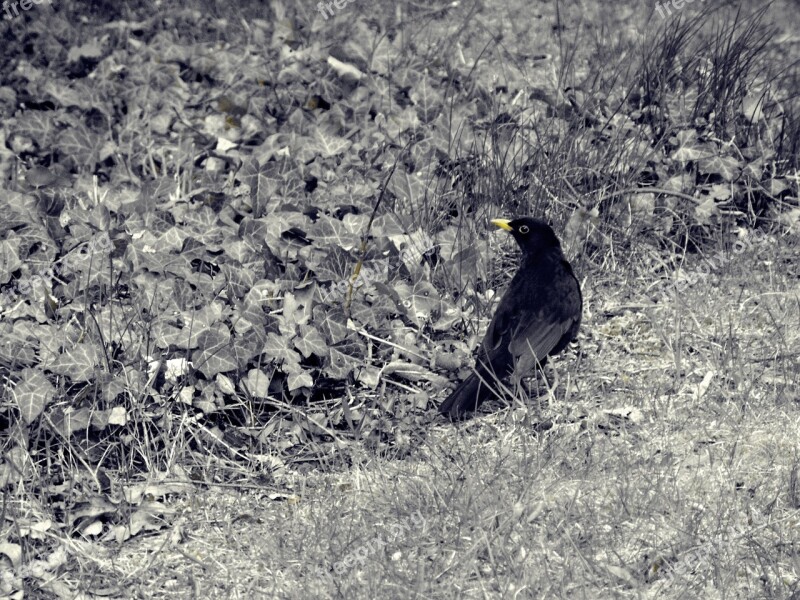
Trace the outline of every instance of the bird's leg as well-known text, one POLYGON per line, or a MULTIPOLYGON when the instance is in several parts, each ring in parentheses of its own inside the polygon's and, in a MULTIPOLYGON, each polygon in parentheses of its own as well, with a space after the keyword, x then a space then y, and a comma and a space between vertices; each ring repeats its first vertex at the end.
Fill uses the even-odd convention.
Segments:
POLYGON ((549 363, 542 365, 537 363, 533 375, 526 379, 529 397, 535 398, 538 408, 542 409, 551 403, 555 399, 555 395, 559 382, 558 371, 549 363), (535 385, 535 393, 532 387, 535 385))
POLYGON ((541 367, 540 369, 546 390, 547 403, 554 403, 557 397, 556 394, 560 381, 558 371, 553 365, 554 364, 548 362, 548 364, 541 367))
POLYGON ((541 368, 537 367, 533 374, 513 374, 511 380, 514 396, 524 404, 529 406, 531 402, 535 403, 535 409, 538 413, 547 403, 547 397, 542 395, 539 384, 539 379, 537 375, 541 368))
POLYGON ((530 399, 530 392, 523 377, 519 376, 514 372, 511 376, 509 382, 512 401, 512 404, 517 404, 518 401, 525 405, 526 401, 530 399))
POLYGON ((536 411, 538 414, 543 407, 542 397, 540 393, 538 379, 535 374, 530 376, 526 377, 521 381, 521 386, 524 390, 525 398, 530 406, 532 402, 536 411))
POLYGON ((547 391, 549 396, 555 397, 555 391, 557 390, 559 383, 559 376, 558 371, 551 363, 542 368, 543 378, 547 387, 547 391), (550 375, 545 371, 545 367, 550 373, 550 375))

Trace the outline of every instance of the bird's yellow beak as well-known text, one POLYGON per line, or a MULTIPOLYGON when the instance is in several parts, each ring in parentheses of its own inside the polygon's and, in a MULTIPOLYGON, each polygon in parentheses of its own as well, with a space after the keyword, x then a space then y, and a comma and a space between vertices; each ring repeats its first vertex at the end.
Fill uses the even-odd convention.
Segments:
POLYGON ((510 225, 510 220, 504 219, 492 219, 491 223, 500 228, 507 231, 513 231, 513 229, 510 225))

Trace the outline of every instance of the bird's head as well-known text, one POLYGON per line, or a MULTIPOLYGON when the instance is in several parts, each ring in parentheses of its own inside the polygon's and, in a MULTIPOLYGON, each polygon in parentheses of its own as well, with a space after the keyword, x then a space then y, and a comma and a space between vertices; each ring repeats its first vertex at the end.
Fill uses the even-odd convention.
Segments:
POLYGON ((502 219, 493 219, 491 223, 511 233, 525 255, 535 255, 547 249, 556 248, 560 249, 560 243, 553 230, 545 221, 531 217, 523 217, 512 220, 502 219))

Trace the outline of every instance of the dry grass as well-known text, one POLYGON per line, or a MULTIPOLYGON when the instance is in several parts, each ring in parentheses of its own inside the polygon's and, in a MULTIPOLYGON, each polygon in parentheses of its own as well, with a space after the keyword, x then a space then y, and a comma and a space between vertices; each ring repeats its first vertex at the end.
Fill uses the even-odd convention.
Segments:
POLYGON ((797 249, 772 237, 758 252, 742 256, 731 273, 690 288, 675 302, 652 304, 643 287, 591 277, 587 292, 588 322, 581 339, 581 360, 566 356, 557 367, 577 385, 568 403, 557 397, 539 409, 504 408, 458 426, 432 424, 426 441, 405 460, 387 460, 363 452, 352 456, 352 468, 333 473, 288 473, 282 482, 288 494, 200 492, 175 504, 180 517, 170 529, 148 539, 126 544, 115 557, 83 561, 84 571, 124 581, 135 597, 408 597, 431 598, 525 597, 556 598, 786 598, 797 589, 800 493, 797 487, 800 442, 798 282, 796 268, 786 262, 797 249), (551 419, 555 425, 545 433, 534 434, 530 423, 551 419), (355 563, 335 568, 350 555, 355 563))

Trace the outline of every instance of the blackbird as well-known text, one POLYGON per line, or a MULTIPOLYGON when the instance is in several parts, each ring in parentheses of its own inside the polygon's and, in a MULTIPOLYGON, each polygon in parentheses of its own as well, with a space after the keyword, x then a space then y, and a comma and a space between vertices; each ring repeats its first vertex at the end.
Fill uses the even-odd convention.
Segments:
POLYGON ((498 306, 477 354, 474 372, 460 384, 439 407, 439 412, 451 419, 459 419, 477 408, 485 399, 499 394, 499 382, 512 374, 516 381, 531 373, 536 365, 543 366, 548 356, 556 354, 565 348, 576 336, 581 322, 582 298, 579 284, 570 265, 564 257, 559 241, 551 227, 540 219, 525 217, 512 220, 494 219, 493 224, 511 233, 522 251, 521 264, 498 306))

